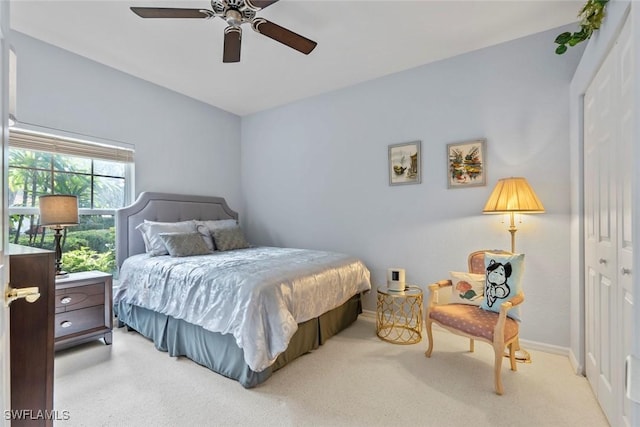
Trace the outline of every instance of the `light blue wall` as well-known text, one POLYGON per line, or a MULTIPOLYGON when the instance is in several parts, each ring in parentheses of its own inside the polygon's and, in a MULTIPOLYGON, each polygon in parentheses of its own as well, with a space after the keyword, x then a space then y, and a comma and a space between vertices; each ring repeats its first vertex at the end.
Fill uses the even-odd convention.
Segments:
POLYGON ((19 121, 43 127, 119 141, 135 145, 136 155, 136 192, 159 191, 224 196, 233 208, 241 211, 240 164, 240 117, 113 69, 12 30, 11 41, 17 55, 17 116, 19 121))
MULTIPOLYGON (((509 234, 496 217, 479 214, 497 178, 525 175, 543 201, 547 214, 526 216, 517 233, 517 250, 527 254, 522 334, 525 339, 568 348, 569 342, 570 179, 569 162, 569 83, 582 49, 574 48, 561 58, 553 53, 553 40, 559 29, 435 63, 240 119, 241 118, 15 32, 11 36, 18 55, 18 119, 29 123, 134 144, 136 149, 136 190, 223 195, 238 211, 253 243, 335 250, 359 255, 372 270, 374 286, 384 286, 387 267, 404 267, 409 281, 425 287, 429 282, 447 277, 448 270, 466 270, 466 253, 479 248, 509 248, 509 234), (488 183, 486 187, 446 190, 446 143, 478 138, 487 138, 488 183), (387 172, 387 145, 412 140, 422 140, 423 184, 389 187, 387 172)), ((366 297, 365 308, 375 310, 375 292, 366 297)))
MULTIPOLYGON (((448 277, 448 270, 466 271, 466 255, 473 250, 487 248, 510 248, 509 234, 497 216, 482 216, 481 211, 497 179, 512 176, 526 176, 547 209, 545 214, 525 216, 516 237, 516 250, 526 254, 522 338, 567 348, 569 344, 570 277, 569 273, 570 227, 569 110, 569 84, 583 48, 577 47, 562 56, 555 55, 553 40, 562 28, 417 68, 242 118, 242 188, 246 209, 245 224, 254 243, 343 251, 361 257, 371 269, 374 287, 385 286, 387 267, 406 268, 408 281, 425 287, 429 282, 448 277), (488 186, 447 190, 446 143, 486 137, 488 186), (423 184, 392 187, 388 186, 387 145, 414 140, 422 140, 423 184)), ((375 291, 366 297, 364 308, 375 311, 375 291)))

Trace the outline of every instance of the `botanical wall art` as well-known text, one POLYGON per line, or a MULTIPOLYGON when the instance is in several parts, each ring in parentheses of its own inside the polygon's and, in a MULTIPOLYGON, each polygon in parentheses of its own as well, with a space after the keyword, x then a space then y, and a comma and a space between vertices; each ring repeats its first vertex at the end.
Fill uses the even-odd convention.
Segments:
POLYGON ((421 162, 420 147, 421 141, 414 141, 412 142, 389 145, 388 152, 389 185, 416 184, 421 182, 421 162))
POLYGON ((459 188, 486 185, 486 170, 485 159, 486 141, 482 139, 464 142, 447 144, 448 174, 448 188, 459 188))

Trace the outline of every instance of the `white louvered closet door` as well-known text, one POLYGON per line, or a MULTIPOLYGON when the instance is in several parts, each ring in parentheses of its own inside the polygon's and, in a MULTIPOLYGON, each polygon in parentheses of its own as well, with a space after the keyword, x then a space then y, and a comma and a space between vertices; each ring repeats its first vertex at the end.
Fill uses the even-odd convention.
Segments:
POLYGON ((629 417, 630 405, 624 394, 624 359, 631 350, 633 307, 632 276, 632 235, 631 231, 632 211, 632 168, 633 106, 633 64, 630 20, 627 20, 620 35, 585 94, 584 107, 584 190, 585 214, 585 336, 587 377, 610 423, 617 426, 631 425, 629 417))

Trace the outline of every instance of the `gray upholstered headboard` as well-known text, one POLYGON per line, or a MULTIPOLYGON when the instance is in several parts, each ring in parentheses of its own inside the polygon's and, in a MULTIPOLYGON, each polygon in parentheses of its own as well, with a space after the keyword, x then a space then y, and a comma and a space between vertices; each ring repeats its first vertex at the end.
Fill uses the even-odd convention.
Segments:
POLYGON ((119 268, 127 257, 146 252, 140 231, 135 228, 145 220, 168 222, 174 222, 194 219, 199 220, 238 219, 238 213, 230 209, 223 197, 185 195, 151 192, 142 192, 134 203, 127 207, 117 210, 115 219, 116 229, 116 263, 119 268))

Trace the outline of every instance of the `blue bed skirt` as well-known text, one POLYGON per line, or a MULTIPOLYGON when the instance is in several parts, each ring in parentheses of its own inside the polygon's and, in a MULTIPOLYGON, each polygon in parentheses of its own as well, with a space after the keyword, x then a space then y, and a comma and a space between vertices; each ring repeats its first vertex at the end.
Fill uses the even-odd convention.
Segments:
POLYGON ((120 302, 114 306, 114 312, 118 318, 118 327, 127 326, 153 341, 155 346, 159 350, 168 352, 172 357, 184 356, 220 374, 236 380, 246 388, 254 387, 265 381, 277 370, 296 358, 317 348, 328 339, 353 323, 362 311, 360 295, 359 293, 342 305, 318 317, 298 325, 298 329, 292 338, 286 351, 277 358, 273 365, 261 372, 252 371, 244 360, 243 350, 238 347, 233 336, 229 334, 222 334, 208 331, 199 326, 136 306, 120 302))

